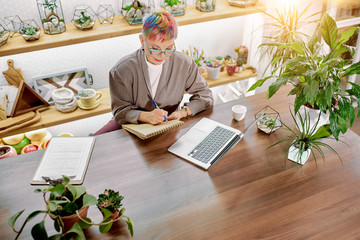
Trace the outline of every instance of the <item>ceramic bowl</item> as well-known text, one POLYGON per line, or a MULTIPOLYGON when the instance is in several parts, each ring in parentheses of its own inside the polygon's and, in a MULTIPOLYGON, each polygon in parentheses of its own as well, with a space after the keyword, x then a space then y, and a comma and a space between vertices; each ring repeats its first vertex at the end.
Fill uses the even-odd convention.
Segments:
POLYGON ((9 157, 16 156, 17 154, 16 150, 11 146, 7 145, 3 145, 5 146, 0 146, 0 154, 3 154, 1 155, 0 155, 0 159, 8 158, 9 157))
POLYGON ((55 106, 58 111, 66 113, 67 112, 71 112, 75 110, 76 110, 77 106, 76 98, 74 96, 72 100, 72 101, 66 104, 59 104, 56 102, 55 101, 55 106))
POLYGON ((55 103, 59 105, 64 105, 68 104, 72 102, 74 98, 74 92, 71 90, 67 88, 61 88, 57 89, 56 88, 53 92, 52 90, 52 97, 55 103))

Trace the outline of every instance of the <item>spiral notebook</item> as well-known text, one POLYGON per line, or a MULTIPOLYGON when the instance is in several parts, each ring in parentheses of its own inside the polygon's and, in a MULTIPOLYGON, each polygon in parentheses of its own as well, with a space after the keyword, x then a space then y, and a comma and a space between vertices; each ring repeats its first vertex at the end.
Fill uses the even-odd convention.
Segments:
POLYGON ((158 125, 144 124, 124 124, 123 123, 122 128, 135 135, 144 140, 149 138, 163 133, 171 129, 179 126, 183 124, 184 123, 183 121, 175 120, 170 120, 172 121, 164 122, 158 125))

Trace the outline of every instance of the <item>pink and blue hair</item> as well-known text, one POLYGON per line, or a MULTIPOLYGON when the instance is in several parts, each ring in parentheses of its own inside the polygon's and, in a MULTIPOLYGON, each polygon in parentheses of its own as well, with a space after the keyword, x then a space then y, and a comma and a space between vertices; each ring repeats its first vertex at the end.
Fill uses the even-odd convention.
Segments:
POLYGON ((166 11, 160 11, 154 13, 150 15, 144 20, 143 27, 143 36, 147 38, 147 39, 154 40, 159 36, 161 41, 166 41, 177 38, 178 28, 177 23, 173 16, 169 13, 166 11))

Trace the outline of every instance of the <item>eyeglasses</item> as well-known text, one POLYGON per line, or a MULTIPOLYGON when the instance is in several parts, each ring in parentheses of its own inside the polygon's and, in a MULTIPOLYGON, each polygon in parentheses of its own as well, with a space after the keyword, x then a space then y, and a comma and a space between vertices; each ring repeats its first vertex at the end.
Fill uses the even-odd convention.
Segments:
MULTIPOLYGON (((176 47, 172 49, 166 50, 159 50, 151 49, 146 41, 145 37, 143 35, 144 42, 146 43, 147 47, 148 48, 151 55, 161 55, 163 53, 166 55, 170 55, 174 52, 176 51, 176 47)), ((175 44, 174 45, 175 47, 175 44)))

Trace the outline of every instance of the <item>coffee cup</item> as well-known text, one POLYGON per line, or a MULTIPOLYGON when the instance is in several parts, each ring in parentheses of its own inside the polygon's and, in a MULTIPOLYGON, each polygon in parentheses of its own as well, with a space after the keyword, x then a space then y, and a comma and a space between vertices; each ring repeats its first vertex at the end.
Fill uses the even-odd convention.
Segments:
POLYGON ((236 121, 240 121, 240 120, 244 119, 247 109, 246 106, 242 105, 234 105, 232 108, 233 117, 236 121))
POLYGON ((98 100, 102 97, 102 93, 97 91, 93 89, 88 88, 90 89, 84 89, 78 92, 80 103, 81 105, 88 108, 96 105, 98 100))

